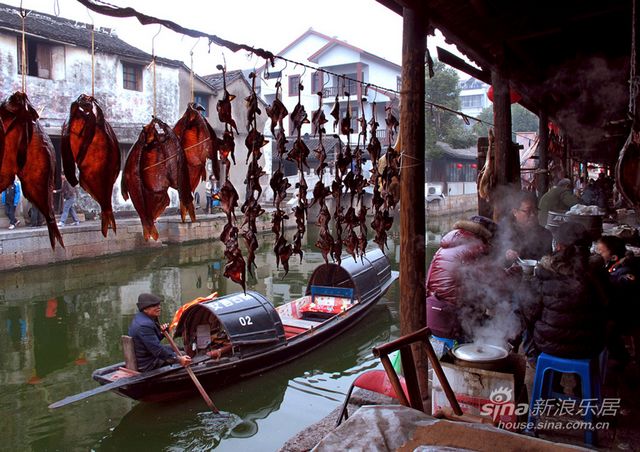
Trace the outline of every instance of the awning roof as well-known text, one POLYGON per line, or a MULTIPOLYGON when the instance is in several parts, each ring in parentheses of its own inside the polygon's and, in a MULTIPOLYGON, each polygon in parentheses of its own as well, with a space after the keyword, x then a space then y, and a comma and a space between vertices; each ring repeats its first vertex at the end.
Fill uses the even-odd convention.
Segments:
POLYGON ((615 159, 629 131, 629 125, 624 123, 608 127, 609 122, 626 120, 629 100, 629 77, 632 17, 630 0, 584 1, 577 0, 555 1, 546 0, 509 2, 486 0, 459 0, 454 2, 447 0, 377 0, 401 15, 403 5, 424 8, 429 18, 431 30, 438 28, 448 40, 482 68, 485 75, 491 70, 499 70, 523 97, 523 104, 534 111, 543 110, 565 131, 570 141, 570 149, 575 155, 595 161, 615 159))

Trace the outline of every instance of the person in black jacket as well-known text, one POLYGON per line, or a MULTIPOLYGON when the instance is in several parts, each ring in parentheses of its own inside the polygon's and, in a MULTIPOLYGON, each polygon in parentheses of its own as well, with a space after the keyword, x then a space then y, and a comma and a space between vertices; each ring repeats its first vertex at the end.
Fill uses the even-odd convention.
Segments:
POLYGON ((534 193, 521 191, 513 196, 509 213, 499 224, 497 230, 497 237, 495 241, 495 247, 504 257, 506 266, 512 265, 517 258, 538 260, 543 256, 552 253, 552 233, 538 224, 538 212, 536 199, 534 193))
POLYGON ((640 283, 639 276, 640 270, 637 259, 631 253, 626 251, 625 243, 621 238, 613 236, 603 236, 597 242, 596 251, 602 258, 604 262, 604 267, 607 272, 609 284, 610 302, 608 308, 608 315, 610 322, 607 343, 611 358, 623 364, 627 363, 630 358, 624 344, 623 336, 632 334, 640 325, 640 283))
POLYGON ((580 224, 568 222, 560 225, 557 232, 555 252, 551 255, 543 257, 536 269, 536 281, 534 285, 537 293, 536 297, 523 311, 528 328, 532 332, 533 344, 526 352, 531 361, 543 352, 560 357, 574 359, 582 359, 596 357, 604 347, 605 326, 604 315, 605 300, 604 281, 605 275, 589 264, 588 240, 585 228, 580 224))
POLYGON ((186 355, 177 356, 175 352, 168 346, 162 345, 160 342, 163 337, 162 330, 167 329, 167 323, 161 326, 158 321, 161 311, 161 306, 162 298, 150 293, 143 293, 139 295, 137 305, 139 311, 135 316, 128 330, 128 335, 133 338, 134 346, 138 369, 141 372, 145 372, 170 364, 177 362, 186 367, 191 363, 191 358, 186 355))

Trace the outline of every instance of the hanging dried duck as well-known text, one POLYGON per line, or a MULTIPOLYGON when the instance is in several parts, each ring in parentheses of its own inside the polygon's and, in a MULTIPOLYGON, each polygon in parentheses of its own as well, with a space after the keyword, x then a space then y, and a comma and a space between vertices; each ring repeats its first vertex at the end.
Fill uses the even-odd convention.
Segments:
MULTIPOLYGON (((383 252, 386 245, 388 230, 392 227, 393 219, 389 213, 397 204, 399 200, 398 192, 400 172, 400 155, 392 145, 392 141, 399 125, 397 118, 393 115, 391 106, 385 108, 387 114, 385 119, 389 141, 386 152, 376 163, 384 161, 384 168, 381 174, 378 164, 374 165, 374 172, 372 176, 374 187, 372 204, 374 211, 374 218, 371 225, 375 232, 374 242, 378 244, 383 252)), ((375 115, 371 123, 372 137, 368 147, 373 161, 374 155, 380 151, 379 142, 373 141, 378 124, 375 120, 375 115)))
POLYGON ((112 205, 112 190, 121 169, 121 156, 118 142, 115 133, 110 125, 105 119, 102 109, 94 97, 82 94, 71 105, 69 116, 62 128, 61 145, 61 153, 63 166, 67 181, 73 186, 79 184, 101 207, 101 228, 103 236, 107 236, 109 226, 116 232, 116 225, 112 205), (76 167, 80 177, 76 179, 76 167))
POLYGON ((293 125, 293 129, 296 133, 297 137, 293 144, 291 151, 287 155, 288 160, 296 162, 299 178, 299 182, 295 184, 298 191, 298 203, 293 209, 294 216, 296 224, 296 232, 293 238, 293 247, 292 252, 299 255, 301 263, 303 258, 302 241, 306 232, 307 210, 308 204, 306 199, 308 187, 304 175, 304 167, 309 168, 306 160, 310 152, 307 146, 301 138, 301 129, 303 125, 309 123, 308 116, 301 102, 301 96, 304 86, 300 83, 298 86, 298 101, 291 114, 291 120, 293 125))
POLYGON ((227 217, 227 222, 223 228, 220 239, 225 246, 225 257, 227 260, 224 271, 224 276, 243 287, 243 291, 246 291, 246 264, 239 247, 238 238, 238 229, 235 225, 236 220, 235 209, 238 205, 239 195, 233 185, 228 178, 220 189, 221 206, 227 217))
POLYGON ((281 84, 279 80, 276 83, 276 94, 273 103, 266 109, 267 115, 271 121, 270 127, 272 135, 276 137, 276 147, 278 158, 278 167, 274 173, 270 181, 270 186, 274 193, 274 204, 276 210, 272 219, 272 230, 275 235, 275 241, 274 252, 276 256, 276 265, 278 269, 281 263, 286 276, 289 270, 289 260, 293 251, 284 234, 285 221, 289 218, 282 209, 281 204, 287 196, 287 190, 291 185, 282 170, 283 160, 287 152, 286 147, 287 141, 285 135, 283 123, 284 118, 288 115, 288 111, 279 98, 281 84), (276 133, 276 125, 279 127, 276 133))
POLYGON ((21 182, 23 194, 45 217, 49 234, 51 247, 55 248, 56 239, 64 247, 63 239, 57 227, 54 213, 53 202, 55 159, 55 152, 52 142, 38 121, 39 116, 24 92, 16 92, 0 105, 0 118, 2 122, 4 138, 2 149, 2 157, 0 169, 0 191, 4 191, 14 180, 17 174, 21 182))
POLYGON ((245 145, 247 148, 247 163, 251 160, 248 166, 247 173, 245 180, 246 188, 246 200, 241 209, 244 216, 244 220, 242 227, 246 227, 242 233, 248 251, 247 258, 247 265, 249 273, 253 275, 253 267, 255 267, 255 252, 258 247, 258 242, 256 237, 257 231, 257 218, 265 212, 259 203, 259 199, 262 193, 262 189, 260 183, 260 178, 266 174, 258 162, 262 155, 261 148, 269 143, 257 129, 257 115, 262 114, 257 105, 257 94, 255 90, 256 75, 252 72, 248 76, 252 80, 251 93, 247 99, 248 118, 250 121, 248 124, 248 135, 245 141, 245 145))
POLYGON ((198 104, 194 103, 189 103, 185 112, 181 118, 176 124, 173 129, 179 139, 186 156, 187 165, 189 176, 190 189, 194 193, 200 181, 206 181, 206 160, 211 159, 213 174, 216 180, 220 180, 219 164, 218 159, 218 140, 213 129, 202 115, 204 108, 198 104))
POLYGON ((179 192, 181 218, 184 223, 187 212, 193 222, 195 219, 195 211, 189 183, 189 176, 186 156, 178 138, 170 127, 155 116, 148 124, 144 126, 136 142, 130 151, 126 161, 121 184, 121 191, 125 200, 131 199, 143 225, 143 234, 146 241, 150 238, 158 240, 158 232, 155 226, 155 221, 171 202, 167 191, 170 186, 179 192))

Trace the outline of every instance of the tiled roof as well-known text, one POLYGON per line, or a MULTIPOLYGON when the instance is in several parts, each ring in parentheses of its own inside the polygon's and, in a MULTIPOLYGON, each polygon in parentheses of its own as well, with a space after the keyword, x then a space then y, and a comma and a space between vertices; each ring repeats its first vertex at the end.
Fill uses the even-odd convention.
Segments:
POLYGON ((469 160, 473 160, 477 159, 477 147, 472 147, 464 149, 456 149, 452 148, 449 144, 442 142, 437 142, 436 144, 438 148, 440 148, 444 154, 450 157, 461 159, 469 160))
MULTIPOLYGON (((206 81, 209 85, 217 91, 222 90, 223 86, 223 75, 221 71, 220 73, 216 73, 202 76, 202 79, 206 81)), ((242 70, 232 70, 226 72, 226 82, 228 85, 238 79, 242 78, 243 74, 242 70)))
MULTIPOLYGON (((86 23, 54 16, 31 10, 25 20, 25 29, 28 36, 37 37, 91 49, 91 25, 86 23)), ((125 42, 116 36, 112 29, 96 28, 94 40, 96 52, 113 54, 145 61, 151 61, 151 55, 125 42)), ((0 31, 8 30, 17 34, 21 34, 21 19, 19 15, 20 8, 7 5, 0 3, 0 31)), ((172 66, 181 66, 181 62, 164 58, 156 58, 159 63, 172 66)))

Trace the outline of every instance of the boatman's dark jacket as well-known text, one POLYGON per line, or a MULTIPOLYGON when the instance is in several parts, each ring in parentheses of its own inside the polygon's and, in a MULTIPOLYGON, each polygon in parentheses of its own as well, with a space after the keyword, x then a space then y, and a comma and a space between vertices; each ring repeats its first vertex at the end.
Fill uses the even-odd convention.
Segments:
POLYGON ((135 316, 128 330, 128 334, 133 339, 138 371, 143 372, 157 368, 169 363, 173 363, 177 361, 177 357, 173 351, 169 346, 163 345, 160 342, 163 337, 159 324, 143 312, 138 312, 135 316))

